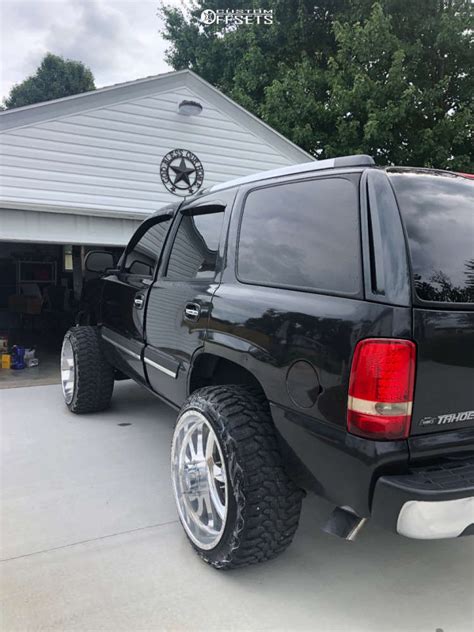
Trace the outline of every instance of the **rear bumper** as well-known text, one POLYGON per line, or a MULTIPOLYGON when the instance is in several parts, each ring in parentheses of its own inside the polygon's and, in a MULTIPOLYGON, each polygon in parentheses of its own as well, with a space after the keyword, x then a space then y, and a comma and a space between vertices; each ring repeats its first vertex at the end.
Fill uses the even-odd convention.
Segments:
POLYGON ((348 433, 344 427, 326 424, 304 414, 271 404, 273 420, 282 440, 282 448, 288 469, 292 476, 301 487, 314 492, 337 506, 350 508, 352 512, 361 517, 369 518, 371 511, 371 493, 377 480, 384 471, 402 471, 406 468, 409 458, 407 442, 403 440, 393 441, 376 441, 362 438, 348 433))
POLYGON ((411 469, 407 474, 381 477, 376 482, 372 505, 372 519, 382 526, 410 538, 423 539, 454 538, 463 535, 474 535, 474 458, 468 459, 447 459, 439 464, 411 469))

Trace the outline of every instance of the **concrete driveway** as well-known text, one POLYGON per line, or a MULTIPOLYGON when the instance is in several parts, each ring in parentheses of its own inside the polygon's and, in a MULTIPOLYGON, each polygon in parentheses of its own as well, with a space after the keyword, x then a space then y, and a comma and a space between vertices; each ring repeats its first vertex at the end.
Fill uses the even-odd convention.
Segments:
POLYGON ((80 417, 67 412, 58 386, 41 386, 0 391, 2 455, 1 469, 2 630, 256 630, 439 631, 450 632, 474 629, 474 538, 435 542, 419 542, 400 538, 368 525, 356 543, 347 543, 322 533, 319 528, 330 508, 315 497, 306 498, 300 529, 288 552, 273 562, 236 571, 220 573, 204 565, 190 549, 176 517, 169 482, 169 448, 175 413, 132 382, 117 383, 112 408, 105 413, 80 417))

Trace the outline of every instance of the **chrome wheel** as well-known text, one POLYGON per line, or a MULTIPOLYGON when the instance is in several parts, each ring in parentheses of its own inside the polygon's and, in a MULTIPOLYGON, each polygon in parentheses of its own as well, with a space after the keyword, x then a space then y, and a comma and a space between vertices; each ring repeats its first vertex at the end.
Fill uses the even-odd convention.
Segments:
POLYGON ((181 522, 191 540, 202 549, 210 549, 216 546, 222 537, 226 522, 228 503, 228 486, 224 458, 217 438, 211 425, 201 413, 191 410, 184 413, 179 419, 173 436, 171 460, 173 490, 181 522))
POLYGON ((74 355, 71 343, 68 337, 63 342, 61 353, 61 381, 63 393, 66 404, 70 404, 72 400, 74 392, 75 376, 74 359, 74 355))

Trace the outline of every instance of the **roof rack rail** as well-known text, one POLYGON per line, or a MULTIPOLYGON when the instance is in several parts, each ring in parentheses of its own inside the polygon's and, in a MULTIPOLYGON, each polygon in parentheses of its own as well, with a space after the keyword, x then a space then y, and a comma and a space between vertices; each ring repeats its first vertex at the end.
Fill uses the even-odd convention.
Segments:
POLYGON ((361 154, 359 155, 352 155, 334 158, 334 167, 362 166, 371 166, 375 165, 374 159, 370 155, 361 154))
POLYGON ((314 161, 283 167, 246 176, 214 185, 207 191, 212 192, 231 187, 276 177, 303 173, 328 169, 348 167, 355 167, 372 166, 376 164, 371 156, 361 154, 359 155, 354 155, 314 161))

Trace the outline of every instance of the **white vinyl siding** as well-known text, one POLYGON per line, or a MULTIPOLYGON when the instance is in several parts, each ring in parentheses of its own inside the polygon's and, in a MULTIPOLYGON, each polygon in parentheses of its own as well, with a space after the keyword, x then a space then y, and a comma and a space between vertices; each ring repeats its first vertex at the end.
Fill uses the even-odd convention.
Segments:
POLYGON ((293 161, 222 113, 207 101, 183 88, 157 97, 148 97, 7 131, 2 136, 2 198, 16 204, 23 202, 111 210, 149 214, 176 197, 167 192, 160 180, 159 169, 162 158, 170 149, 183 148, 194 152, 202 162, 205 172, 204 187, 259 171, 292 164, 293 161), (187 117, 177 114, 177 104, 184 98, 200 100, 204 110, 200 116, 187 117))
MULTIPOLYGON (((0 113, 0 220, 0 240, 5 239, 7 223, 10 236, 14 214, 18 211, 18 228, 22 223, 24 232, 32 236, 34 226, 39 227, 37 212, 48 214, 41 226, 53 224, 71 226, 73 221, 64 215, 84 216, 75 222, 82 227, 75 235, 87 236, 88 243, 100 243, 101 236, 93 237, 93 218, 102 217, 101 230, 110 218, 125 221, 123 226, 116 223, 102 243, 125 243, 123 235, 140 221, 166 204, 180 199, 166 190, 160 179, 160 163, 169 151, 179 148, 189 150, 197 155, 204 167, 204 188, 261 171, 306 162, 309 158, 307 154, 189 71, 180 71, 0 113), (203 107, 201 115, 188 117, 178 114, 178 105, 183 99, 199 101, 203 107)), ((58 243, 71 243, 71 236, 50 232, 58 243)), ((48 241, 49 234, 37 234, 37 241, 48 241)))

